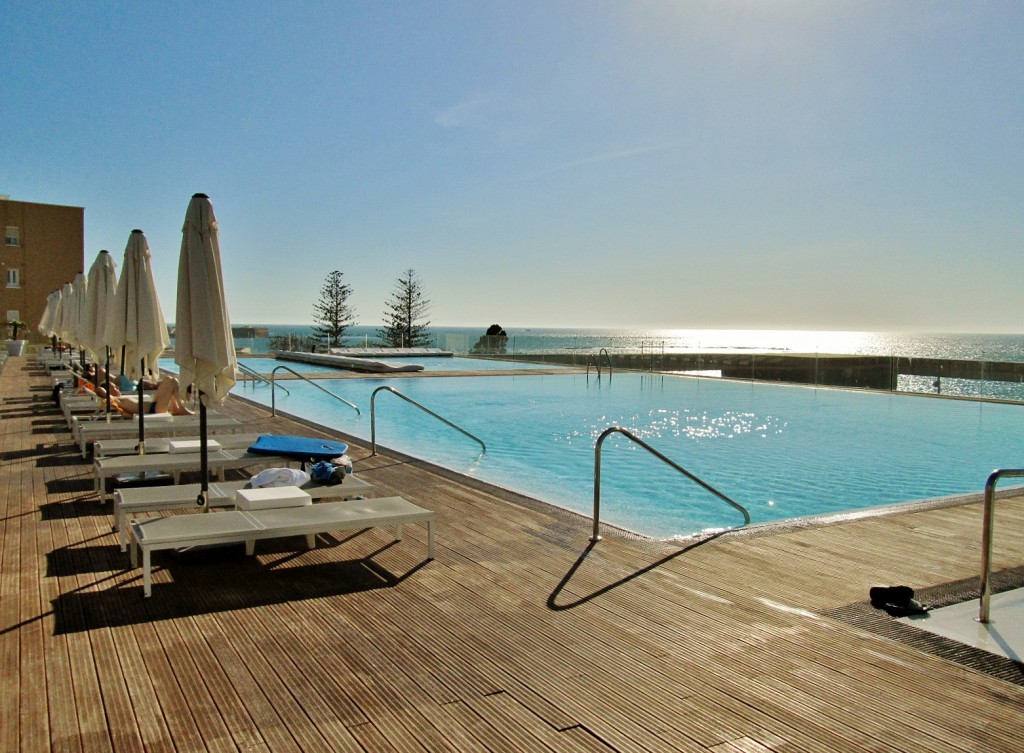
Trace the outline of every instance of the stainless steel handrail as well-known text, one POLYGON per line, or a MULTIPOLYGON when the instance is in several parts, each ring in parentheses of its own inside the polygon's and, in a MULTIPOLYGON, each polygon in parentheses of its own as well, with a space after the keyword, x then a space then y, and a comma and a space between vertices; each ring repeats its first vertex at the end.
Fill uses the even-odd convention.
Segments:
POLYGON ((592 354, 588 355, 587 368, 587 376, 589 376, 589 372, 591 361, 594 365, 599 378, 601 375, 601 355, 604 354, 604 361, 606 362, 610 379, 612 375, 612 364, 609 353, 606 348, 601 348, 596 357, 592 354))
POLYGON ((594 493, 593 526, 592 542, 600 541, 600 491, 601 469, 601 450, 604 440, 613 433, 620 433, 652 454, 657 458, 730 505, 741 513, 745 519, 743 525, 748 525, 751 521, 749 513, 745 508, 680 466, 624 428, 613 426, 602 432, 597 441, 595 447, 594 493))
POLYGON ((997 469, 988 476, 985 486, 984 495, 983 529, 982 546, 982 569, 980 591, 979 622, 987 624, 990 620, 991 584, 991 562, 994 525, 994 513, 995 491, 996 485, 1001 478, 1019 478, 1024 477, 1024 469, 997 469))
POLYGON ((278 365, 271 373, 272 407, 272 415, 276 417, 276 374, 278 370, 285 369, 300 379, 307 382, 318 389, 350 407, 356 411, 358 415, 361 415, 361 411, 356 405, 316 383, 314 380, 311 380, 287 366, 283 365, 278 365))
MULTIPOLYGON (((268 384, 272 384, 271 380, 261 374, 254 369, 238 362, 236 366, 241 373, 249 377, 254 381, 259 381, 268 384)), ((290 392, 284 386, 280 387, 290 396, 290 392)))
POLYGON ((392 393, 420 409, 454 429, 477 442, 481 445, 483 452, 486 452, 486 445, 482 440, 395 389, 389 386, 381 386, 374 390, 371 396, 370 404, 371 426, 371 455, 376 455, 375 426, 375 400, 378 393, 382 391, 387 391, 392 393))

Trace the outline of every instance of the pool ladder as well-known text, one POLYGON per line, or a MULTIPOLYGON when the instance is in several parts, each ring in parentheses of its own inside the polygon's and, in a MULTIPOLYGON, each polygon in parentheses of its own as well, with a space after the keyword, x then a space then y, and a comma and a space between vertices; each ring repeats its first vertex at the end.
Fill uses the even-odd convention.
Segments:
POLYGON ((978 621, 984 624, 990 622, 991 582, 991 566, 994 525, 995 489, 998 482, 1001 478, 1024 478, 1024 469, 997 469, 990 474, 986 481, 984 492, 983 530, 982 545, 982 570, 980 586, 980 600, 978 621))
MULTIPOLYGON (((254 387, 256 382, 259 382, 270 385, 272 384, 271 380, 261 374, 254 369, 241 363, 235 364, 242 375, 248 376, 254 387)), ((281 387, 286 393, 290 395, 290 392, 282 385, 281 387)))
POLYGON ((601 375, 601 364, 602 360, 601 356, 603 355, 603 360, 607 367, 610 379, 612 374, 612 363, 607 349, 601 348, 597 356, 592 354, 588 355, 587 368, 587 376, 589 376, 590 370, 590 365, 593 364, 599 378, 601 375))
POLYGON ((361 415, 361 411, 356 405, 325 388, 313 380, 311 380, 287 366, 283 365, 278 365, 271 373, 271 381, 272 415, 276 417, 276 375, 277 371, 284 369, 303 381, 308 383, 337 400, 354 409, 357 413, 357 415, 361 415))
POLYGON ((743 525, 747 525, 752 521, 746 508, 731 499, 677 464, 633 434, 624 428, 612 426, 602 432, 597 441, 595 447, 593 530, 591 541, 596 542, 601 540, 600 529, 600 496, 601 474, 601 451, 604 440, 613 433, 620 433, 686 477, 728 504, 737 510, 743 515, 744 521, 743 525))
POLYGON ((481 444, 482 452, 486 453, 486 445, 482 440, 431 410, 393 388, 387 385, 376 388, 371 395, 370 403, 371 425, 371 455, 376 455, 375 404, 376 395, 382 391, 389 392, 397 396, 466 436, 481 444))

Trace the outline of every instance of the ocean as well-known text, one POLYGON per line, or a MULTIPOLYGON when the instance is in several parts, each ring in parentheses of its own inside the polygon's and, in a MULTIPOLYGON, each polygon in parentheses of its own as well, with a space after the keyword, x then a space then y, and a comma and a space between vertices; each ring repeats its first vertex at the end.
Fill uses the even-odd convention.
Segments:
MULTIPOLYGON (((881 355, 919 358, 925 357, 993 361, 1024 361, 1024 334, 938 334, 797 330, 598 329, 563 328, 507 328, 509 353, 534 354, 557 351, 597 351, 604 348, 612 352, 747 352, 821 354, 881 355)), ((431 327, 428 331, 432 346, 462 354, 467 353, 488 328, 484 327, 431 327)), ((377 327, 360 325, 349 329, 341 345, 350 347, 378 345, 377 327)), ((309 337, 314 332, 311 325, 254 325, 241 326, 266 327, 270 336, 309 337)), ((269 338, 237 338, 236 346, 249 348, 252 353, 267 353, 269 348, 269 338)))
MULTIPOLYGON (((906 333, 792 330, 511 328, 505 328, 508 335, 507 354, 537 357, 554 352, 598 353, 602 348, 611 353, 694 353, 837 354, 959 359, 963 360, 1024 362, 1024 334, 906 333)), ((898 391, 925 393, 941 392, 947 396, 1024 400, 1024 384, 974 380, 943 379, 941 386, 925 377, 900 376, 898 391)), ((484 327, 432 327, 428 329, 431 346, 460 355, 468 354, 488 328, 484 327)), ((269 352, 271 338, 290 336, 296 342, 313 335, 312 325, 239 325, 265 328, 270 338, 236 338, 236 346, 257 355, 269 352)), ((355 326, 348 330, 341 345, 351 347, 379 345, 376 326, 355 326)))

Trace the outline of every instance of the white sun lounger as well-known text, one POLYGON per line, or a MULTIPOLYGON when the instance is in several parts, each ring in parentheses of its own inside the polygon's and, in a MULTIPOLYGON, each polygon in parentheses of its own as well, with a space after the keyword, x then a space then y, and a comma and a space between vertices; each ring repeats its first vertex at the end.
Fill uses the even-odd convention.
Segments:
POLYGON ((396 525, 396 540, 401 540, 401 525, 408 523, 425 523, 427 527, 427 560, 434 559, 434 512, 417 506, 399 496, 351 502, 333 502, 297 507, 181 515, 130 521, 132 567, 138 567, 138 550, 142 550, 143 594, 150 598, 152 591, 151 553, 158 550, 245 542, 247 555, 253 554, 256 540, 294 536, 314 536, 320 533, 396 525))
MULTIPOLYGON (((75 417, 72 423, 73 440, 80 450, 83 458, 88 457, 88 452, 92 442, 98 439, 132 438, 138 436, 138 419, 106 421, 103 417, 92 419, 84 419, 75 417)), ((199 435, 199 417, 195 415, 174 416, 169 414, 150 414, 145 417, 144 425, 147 442, 151 438, 199 435)), ((245 424, 233 418, 209 412, 207 425, 210 434, 241 431, 247 428, 245 424)))
MULTIPOLYGON (((149 438, 147 429, 146 454, 161 454, 171 452, 198 452, 200 440, 199 436, 149 438)), ((138 436, 131 439, 96 439, 92 446, 93 459, 117 456, 138 454, 138 436)), ((266 436, 266 433, 225 433, 208 436, 208 445, 211 450, 222 449, 226 450, 247 448, 256 442, 260 436, 266 436)))
MULTIPOLYGON (((76 417, 88 419, 90 417, 106 420, 106 405, 105 400, 96 396, 79 395, 61 396, 61 408, 70 429, 76 417)), ((110 412, 111 420, 124 420, 124 416, 112 404, 110 412)), ((154 397, 152 391, 144 396, 144 402, 147 407, 152 404, 154 397)))
MULTIPOLYGON (((93 463, 95 489, 101 502, 106 502, 106 480, 123 474, 170 473, 176 484, 182 472, 201 469, 201 455, 197 453, 185 453, 179 454, 163 453, 155 454, 118 456, 95 459, 93 463)), ((286 465, 290 463, 298 463, 302 460, 282 456, 251 453, 244 450, 218 450, 208 452, 208 468, 221 479, 225 470, 244 468, 260 464, 286 465)))
MULTIPOLYGON (((128 541, 127 520, 142 514, 197 507, 197 498, 201 490, 201 484, 194 484, 126 488, 114 490, 113 528, 118 532, 122 552, 127 550, 128 541)), ((342 484, 330 485, 316 483, 311 481, 301 487, 314 500, 373 496, 373 484, 353 475, 347 475, 342 484)), ((248 480, 210 483, 208 490, 208 503, 210 507, 230 507, 234 505, 236 492, 249 484, 248 480)))

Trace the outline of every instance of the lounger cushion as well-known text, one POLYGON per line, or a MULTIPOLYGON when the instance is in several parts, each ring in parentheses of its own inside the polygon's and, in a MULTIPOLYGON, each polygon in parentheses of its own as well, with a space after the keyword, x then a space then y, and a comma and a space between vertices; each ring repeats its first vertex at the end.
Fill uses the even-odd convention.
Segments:
POLYGON ((256 510, 303 506, 312 504, 311 495, 297 487, 274 487, 270 488, 239 489, 236 493, 236 508, 242 510, 256 510))
MULTIPOLYGON (((201 451, 201 440, 197 439, 172 439, 167 443, 169 453, 195 453, 201 451)), ((208 439, 207 444, 209 452, 221 449, 221 444, 217 441, 213 439, 208 439)))
POLYGON ((249 447, 249 453, 275 455, 303 460, 309 459, 316 460, 328 460, 342 455, 348 450, 348 445, 342 442, 309 437, 273 435, 260 436, 256 443, 249 447))

